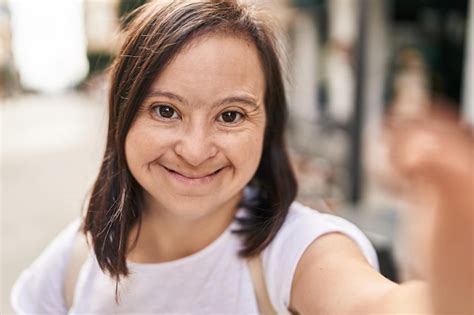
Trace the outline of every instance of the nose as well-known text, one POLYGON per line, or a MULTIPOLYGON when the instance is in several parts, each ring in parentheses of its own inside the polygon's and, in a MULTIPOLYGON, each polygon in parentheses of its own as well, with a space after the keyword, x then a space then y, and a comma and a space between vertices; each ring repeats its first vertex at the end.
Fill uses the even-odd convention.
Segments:
POLYGON ((200 165, 217 154, 217 147, 214 142, 212 136, 209 131, 201 126, 195 126, 185 131, 181 138, 176 144, 175 149, 176 154, 192 166, 196 167, 200 165))

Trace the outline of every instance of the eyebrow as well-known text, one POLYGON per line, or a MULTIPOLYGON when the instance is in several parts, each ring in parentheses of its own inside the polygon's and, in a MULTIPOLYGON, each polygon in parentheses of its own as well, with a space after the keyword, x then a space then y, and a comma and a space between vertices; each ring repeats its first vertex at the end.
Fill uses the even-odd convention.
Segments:
MULTIPOLYGON (((249 95, 242 94, 240 95, 236 95, 230 96, 218 101, 212 105, 213 108, 227 104, 234 103, 241 103, 246 104, 255 108, 258 108, 259 106, 257 102, 253 97, 249 95)), ((188 106, 188 102, 182 97, 174 93, 168 91, 158 90, 153 90, 146 94, 145 99, 156 97, 165 97, 170 99, 174 99, 188 106)))
POLYGON ((227 104, 234 103, 242 103, 257 108, 259 107, 257 102, 253 97, 246 95, 238 95, 234 96, 230 96, 223 99, 214 104, 213 107, 215 107, 227 104))
POLYGON ((145 100, 149 98, 156 97, 164 97, 177 100, 183 103, 187 104, 186 100, 180 96, 171 92, 158 90, 152 90, 154 91, 150 91, 145 97, 145 100))

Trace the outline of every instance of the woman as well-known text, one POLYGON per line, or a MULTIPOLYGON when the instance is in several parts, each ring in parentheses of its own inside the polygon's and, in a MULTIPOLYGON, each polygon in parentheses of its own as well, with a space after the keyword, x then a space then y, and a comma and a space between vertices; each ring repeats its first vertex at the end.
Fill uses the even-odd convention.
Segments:
POLYGON ((213 1, 188 0, 151 3, 143 7, 130 26, 128 37, 113 67, 110 96, 110 113, 106 151, 81 229, 88 237, 91 248, 78 276, 72 306, 66 306, 63 291, 66 271, 81 222, 75 222, 59 235, 41 256, 18 280, 12 295, 13 306, 18 313, 78 314, 141 313, 228 313, 251 314, 262 309, 257 301, 247 258, 261 257, 265 284, 271 305, 279 313, 365 313, 385 311, 400 311, 398 300, 409 310, 425 310, 429 303, 423 300, 428 293, 423 284, 396 285, 377 273, 377 260, 372 246, 355 226, 335 216, 321 214, 294 202, 297 186, 288 158, 283 136, 286 118, 286 105, 277 40, 264 15, 252 7, 231 0, 213 1))

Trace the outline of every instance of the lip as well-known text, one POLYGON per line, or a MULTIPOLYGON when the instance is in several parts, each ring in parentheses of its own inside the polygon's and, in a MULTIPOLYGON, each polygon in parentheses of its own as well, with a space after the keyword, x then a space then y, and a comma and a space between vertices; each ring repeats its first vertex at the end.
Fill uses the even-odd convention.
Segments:
POLYGON ((165 171, 170 177, 179 182, 188 185, 203 185, 211 183, 224 168, 224 167, 217 170, 209 174, 201 176, 189 175, 185 175, 183 174, 163 166, 163 167, 165 171))

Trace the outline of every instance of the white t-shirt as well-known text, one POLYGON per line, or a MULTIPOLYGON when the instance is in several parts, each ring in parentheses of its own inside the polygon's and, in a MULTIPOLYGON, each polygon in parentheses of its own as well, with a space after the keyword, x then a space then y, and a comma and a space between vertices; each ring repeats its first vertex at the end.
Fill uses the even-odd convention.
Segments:
MULTIPOLYGON (((69 314, 113 314, 117 313, 138 314, 257 314, 258 309, 251 278, 246 260, 238 257, 236 253, 241 247, 241 240, 231 231, 239 226, 234 222, 218 238, 205 248, 194 254, 174 261, 156 264, 129 263, 130 276, 122 280, 120 287, 120 304, 115 304, 115 282, 101 271, 93 254, 89 255, 79 274, 73 304, 69 314)), ((358 228, 344 219, 331 215, 321 213, 294 202, 284 223, 274 239, 262 253, 263 269, 270 299, 277 313, 288 314, 288 310, 292 280, 298 262, 306 248, 317 238, 325 233, 342 232, 354 240, 372 266, 378 270, 376 254, 371 244, 358 228)), ((63 297, 64 274, 80 222, 77 220, 60 233, 57 237, 31 266, 23 272, 13 288, 11 297, 14 310, 20 314, 66 314, 67 311, 63 297)))

